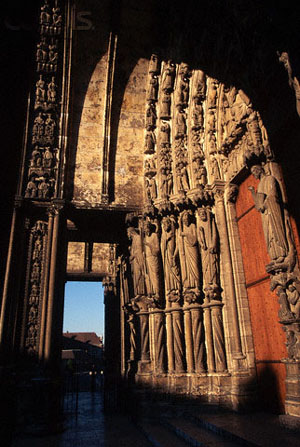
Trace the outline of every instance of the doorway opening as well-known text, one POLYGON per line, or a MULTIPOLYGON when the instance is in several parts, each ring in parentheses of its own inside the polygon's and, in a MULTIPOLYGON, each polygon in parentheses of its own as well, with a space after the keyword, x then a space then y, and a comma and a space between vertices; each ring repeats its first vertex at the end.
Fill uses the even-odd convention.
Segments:
POLYGON ((67 281, 65 287, 64 312, 62 343, 62 366, 64 374, 64 383, 65 393, 77 393, 80 391, 100 391, 103 387, 104 355, 104 289, 100 281, 67 281))

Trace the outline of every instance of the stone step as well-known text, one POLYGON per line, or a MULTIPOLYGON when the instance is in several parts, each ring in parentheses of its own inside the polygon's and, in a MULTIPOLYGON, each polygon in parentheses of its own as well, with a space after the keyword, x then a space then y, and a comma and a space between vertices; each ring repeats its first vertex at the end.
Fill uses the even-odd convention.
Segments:
POLYGON ((221 433, 217 433, 211 430, 201 426, 192 421, 183 418, 164 419, 162 422, 169 430, 173 432, 186 441, 189 445, 197 447, 235 447, 248 444, 242 444, 231 439, 227 436, 225 436, 221 433))
MULTIPOLYGON (((230 430, 221 426, 220 424, 215 423, 196 415, 192 414, 188 414, 187 416, 189 420, 198 426, 206 430, 216 434, 220 436, 225 440, 231 441, 235 443, 234 445, 240 445, 250 447, 257 447, 263 445, 248 439, 246 433, 244 432, 237 434, 234 429, 234 423, 230 428, 230 430)), ((227 419, 230 416, 226 415, 227 419)))
POLYGON ((151 446, 156 447, 186 447, 191 444, 188 443, 183 439, 176 434, 171 431, 158 421, 152 419, 150 420, 144 420, 140 421, 136 424, 139 429, 144 435, 147 439, 151 446))

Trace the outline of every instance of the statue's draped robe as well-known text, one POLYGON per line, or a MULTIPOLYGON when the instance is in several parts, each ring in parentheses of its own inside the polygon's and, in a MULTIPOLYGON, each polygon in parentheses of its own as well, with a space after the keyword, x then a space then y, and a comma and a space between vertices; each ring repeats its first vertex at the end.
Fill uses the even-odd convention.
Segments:
POLYGON ((279 257, 286 257, 288 253, 288 248, 285 231, 283 216, 283 211, 280 205, 280 189, 277 180, 271 175, 266 175, 261 178, 257 189, 256 202, 255 204, 257 209, 264 209, 261 211, 263 229, 268 252, 272 261, 276 261, 279 257))

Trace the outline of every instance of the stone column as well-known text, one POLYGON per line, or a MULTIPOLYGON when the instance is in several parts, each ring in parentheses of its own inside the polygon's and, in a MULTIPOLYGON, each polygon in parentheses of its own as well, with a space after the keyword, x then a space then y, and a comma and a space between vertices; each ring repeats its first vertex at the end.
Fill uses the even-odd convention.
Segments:
POLYGON ((58 346, 58 336, 57 331, 63 329, 59 327, 58 320, 61 319, 63 310, 62 307, 62 301, 60 294, 58 280, 59 282, 58 267, 58 253, 60 250, 61 223, 62 217, 63 204, 57 201, 58 202, 53 204, 50 210, 50 213, 53 217, 53 225, 51 237, 51 250, 49 262, 49 272, 48 295, 47 310, 45 334, 44 361, 51 368, 57 360, 57 354, 60 350, 60 346, 58 346))
POLYGON ((172 321, 172 317, 171 310, 169 307, 165 312, 166 324, 166 328, 167 348, 168 368, 168 373, 173 373, 175 369, 174 354, 174 335, 172 321))
POLYGON ((185 371, 184 352, 184 337, 183 328, 182 315, 182 311, 179 305, 177 303, 177 307, 173 308, 172 309, 173 336, 174 338, 174 349, 175 371, 177 373, 182 373, 185 371))
POLYGON ((187 372, 190 373, 194 372, 194 351, 193 346, 192 325, 190 308, 189 307, 185 307, 183 308, 184 316, 184 326, 185 338, 186 354, 187 372))
POLYGON ((192 332, 193 336, 194 358, 195 364, 195 373, 202 373, 206 372, 205 369, 204 358, 205 360, 205 344, 204 339, 203 316, 203 310, 201 306, 197 305, 193 305, 191 308, 192 332))
POLYGON ((214 372, 215 372, 215 361, 214 352, 213 335, 212 331, 211 312, 210 306, 209 304, 205 304, 203 305, 204 317, 205 335, 207 354, 207 363, 208 371, 209 373, 214 372))
POLYGON ((154 332, 153 330, 154 340, 154 367, 156 374, 160 374, 165 372, 165 339, 164 316, 164 311, 160 309, 156 309, 152 311, 154 325, 153 326, 154 332))
POLYGON ((228 232, 226 215, 224 201, 224 194, 225 182, 221 181, 216 181, 213 186, 213 188, 215 199, 216 214, 221 245, 221 253, 223 261, 223 268, 226 279, 227 291, 226 295, 228 300, 228 305, 230 309, 232 334, 234 342, 233 351, 233 359, 242 359, 245 357, 242 351, 237 303, 234 279, 228 232))
POLYGON ((226 372, 226 360, 225 345, 223 328, 222 309, 223 303, 211 303, 211 313, 213 333, 213 338, 215 358, 215 362, 216 372, 226 372))

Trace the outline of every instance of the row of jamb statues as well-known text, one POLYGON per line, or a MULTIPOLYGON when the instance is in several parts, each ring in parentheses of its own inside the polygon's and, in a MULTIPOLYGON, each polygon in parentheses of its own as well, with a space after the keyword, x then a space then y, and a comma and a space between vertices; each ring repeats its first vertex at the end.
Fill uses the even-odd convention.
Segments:
POLYGON ((137 225, 130 223, 127 231, 130 242, 129 250, 133 295, 126 308, 130 333, 130 360, 140 360, 147 363, 151 361, 152 368, 158 373, 167 372, 171 373, 194 372, 198 373, 215 372, 225 372, 227 367, 223 323, 220 278, 219 238, 215 219, 210 207, 199 207, 195 213, 191 210, 184 210, 177 216, 173 215, 165 216, 161 220, 148 218, 137 225), (137 343, 137 333, 139 333, 139 343, 137 343))

